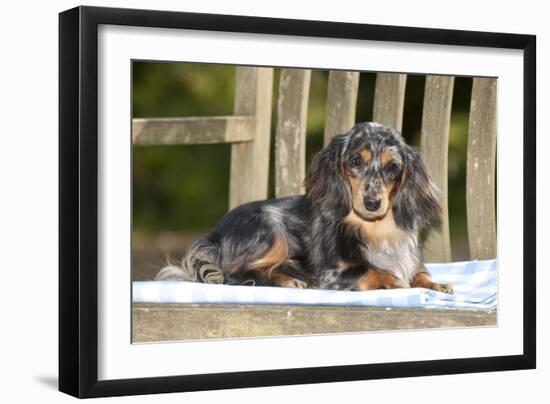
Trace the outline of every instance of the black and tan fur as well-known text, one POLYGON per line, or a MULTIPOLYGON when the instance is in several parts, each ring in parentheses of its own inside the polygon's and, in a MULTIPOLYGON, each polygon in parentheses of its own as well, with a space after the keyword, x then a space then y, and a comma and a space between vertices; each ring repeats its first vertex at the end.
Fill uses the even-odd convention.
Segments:
POLYGON ((423 265, 419 245, 419 231, 437 222, 441 211, 436 188, 430 179, 417 151, 406 144, 397 130, 375 123, 359 123, 346 134, 335 136, 329 145, 316 156, 306 179, 307 195, 253 202, 238 207, 228 212, 211 232, 195 242, 183 261, 182 268, 167 267, 157 275, 157 279, 175 279, 232 284, 285 286, 283 287, 359 290, 386 288, 421 287, 452 293, 451 286, 433 283, 423 265))

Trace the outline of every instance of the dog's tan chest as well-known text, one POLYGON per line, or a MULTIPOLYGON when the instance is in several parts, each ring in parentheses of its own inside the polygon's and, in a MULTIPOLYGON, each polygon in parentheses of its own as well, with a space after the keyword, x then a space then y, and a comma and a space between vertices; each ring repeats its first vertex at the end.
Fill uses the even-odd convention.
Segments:
POLYGON ((349 224, 358 227, 361 235, 368 245, 375 246, 385 243, 395 244, 407 234, 404 231, 398 227, 394 220, 391 208, 382 219, 373 221, 368 221, 361 218, 353 211, 349 213, 345 220, 349 224))
POLYGON ((347 223, 358 227, 361 236, 365 242, 363 250, 368 263, 376 268, 390 273, 408 284, 411 281, 421 264, 418 249, 417 237, 415 233, 405 231, 398 227, 393 218, 391 208, 383 219, 375 221, 366 221, 362 219, 353 212, 349 214, 346 218, 347 223))

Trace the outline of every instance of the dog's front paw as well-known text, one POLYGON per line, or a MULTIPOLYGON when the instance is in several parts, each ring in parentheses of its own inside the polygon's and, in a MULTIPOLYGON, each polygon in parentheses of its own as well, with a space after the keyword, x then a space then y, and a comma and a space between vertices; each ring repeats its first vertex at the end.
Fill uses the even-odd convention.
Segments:
POLYGON ((442 284, 432 283, 429 288, 433 290, 449 294, 454 294, 454 292, 452 286, 449 284, 442 284))

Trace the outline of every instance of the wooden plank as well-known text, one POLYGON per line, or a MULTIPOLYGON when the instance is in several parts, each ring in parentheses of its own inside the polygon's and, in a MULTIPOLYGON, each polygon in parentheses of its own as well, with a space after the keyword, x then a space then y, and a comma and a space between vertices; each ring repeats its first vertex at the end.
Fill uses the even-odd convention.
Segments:
POLYGON ((251 141, 253 137, 254 123, 253 117, 248 116, 220 116, 216 117, 197 117, 175 118, 159 118, 133 119, 132 124, 133 145, 166 145, 189 144, 206 144, 251 141))
POLYGON ((342 71, 330 71, 328 84, 325 127, 324 136, 324 144, 327 145, 335 134, 343 134, 350 130, 355 124, 356 109, 360 72, 342 71))
POLYGON ((406 75, 393 73, 378 73, 376 79, 374 103, 373 114, 373 121, 389 126, 401 132, 402 128, 403 115, 406 81, 406 75))
POLYGON ((194 305, 172 304, 133 304, 133 328, 132 343, 168 341, 269 336, 302 335, 389 330, 393 330, 491 326, 496 326, 496 311, 489 312, 477 311, 420 309, 331 307, 306 306, 248 305, 194 305))
POLYGON ((254 135, 253 140, 249 142, 233 143, 231 151, 229 205, 230 209, 246 202, 267 198, 268 184, 270 137, 273 82, 273 68, 237 67, 236 72, 236 85, 234 111, 234 115, 241 116, 254 116, 254 135))
POLYGON ((467 211, 469 246, 471 259, 487 259, 496 257, 495 167, 496 159, 496 105, 497 83, 495 78, 474 78, 473 81, 471 101, 467 155, 467 211))
POLYGON ((432 179, 441 192, 442 215, 440 228, 430 230, 424 243, 423 250, 424 259, 429 262, 449 262, 451 258, 448 205, 448 151, 450 124, 454 82, 454 77, 448 76, 435 76, 427 75, 426 80, 423 107, 421 138, 421 156, 432 179))
POLYGON ((279 85, 275 147, 275 197, 281 197, 293 195, 299 195, 304 193, 303 181, 305 177, 305 154, 306 134, 307 112, 311 74, 311 70, 293 69, 282 69, 279 85))

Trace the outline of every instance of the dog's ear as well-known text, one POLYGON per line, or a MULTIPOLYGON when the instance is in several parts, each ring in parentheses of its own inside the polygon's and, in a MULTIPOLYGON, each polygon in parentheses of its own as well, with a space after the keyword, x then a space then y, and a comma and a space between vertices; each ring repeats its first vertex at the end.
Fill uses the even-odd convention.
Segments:
POLYGON ((337 218, 341 218, 347 215, 351 209, 351 193, 349 185, 343 174, 342 156, 348 140, 348 135, 336 135, 329 144, 315 156, 305 181, 305 185, 308 191, 308 195, 311 199, 315 208, 333 212, 337 218))
POLYGON ((417 151, 410 146, 405 144, 403 150, 404 169, 393 202, 393 212, 396 223, 402 228, 410 230, 418 230, 430 225, 435 224, 439 221, 441 215, 440 192, 431 179, 417 151))

